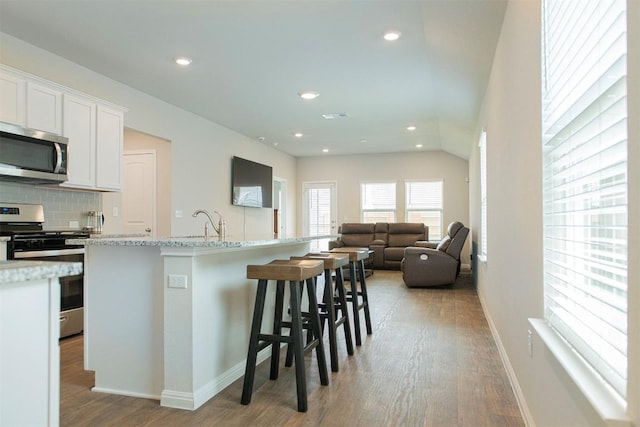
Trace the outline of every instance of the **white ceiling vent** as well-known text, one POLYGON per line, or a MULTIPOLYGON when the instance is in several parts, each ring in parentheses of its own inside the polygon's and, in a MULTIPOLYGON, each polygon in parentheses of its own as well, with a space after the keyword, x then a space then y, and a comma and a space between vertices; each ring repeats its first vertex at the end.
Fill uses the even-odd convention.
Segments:
POLYGON ((346 113, 343 112, 339 113, 334 113, 322 114, 322 117, 329 120, 334 119, 338 119, 347 118, 350 116, 346 113))

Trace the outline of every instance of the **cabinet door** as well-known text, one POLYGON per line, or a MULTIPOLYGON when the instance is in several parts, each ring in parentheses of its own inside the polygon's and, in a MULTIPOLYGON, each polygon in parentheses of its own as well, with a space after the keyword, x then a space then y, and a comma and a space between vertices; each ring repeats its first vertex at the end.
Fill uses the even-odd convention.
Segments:
POLYGON ((97 128, 96 151, 96 188, 104 190, 121 191, 122 148, 123 144, 123 112, 98 105, 97 110, 97 128))
POLYGON ((95 187, 96 139, 96 104, 86 99, 65 94, 63 104, 64 117, 63 122, 63 135, 68 138, 68 181, 61 185, 67 187, 91 188, 95 187))
POLYGON ((24 127, 26 124, 26 81, 23 79, 4 72, 0 76, 0 121, 15 124, 24 127))
POLYGON ((28 81, 27 86, 27 109, 26 122, 28 128, 35 129, 56 134, 61 135, 62 131, 62 92, 49 87, 34 83, 28 81))

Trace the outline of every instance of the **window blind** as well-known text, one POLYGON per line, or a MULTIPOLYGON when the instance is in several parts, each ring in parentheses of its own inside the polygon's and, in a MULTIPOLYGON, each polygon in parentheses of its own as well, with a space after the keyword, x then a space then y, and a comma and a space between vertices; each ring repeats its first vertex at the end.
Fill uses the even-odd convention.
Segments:
POLYGON ((308 188, 308 195, 309 229, 309 236, 319 236, 331 234, 331 190, 328 188, 308 188))
POLYGON ((480 194, 481 214, 480 247, 480 254, 486 262, 487 254, 487 185, 486 162, 486 133, 483 129, 479 142, 480 162, 480 194))
POLYGON ((543 237, 544 259, 544 304, 546 320, 622 397, 626 397, 627 372, 627 146, 626 41, 626 0, 612 0, 604 2, 596 0, 575 1, 545 0, 543 4, 543 112, 543 237))
POLYGON ((409 222, 419 222, 423 223, 429 227, 429 236, 430 240, 440 240, 442 237, 442 215, 443 181, 407 181, 405 185, 406 219, 409 222))
POLYGON ((361 220, 366 223, 385 222, 395 222, 396 214, 396 182, 388 182, 386 183, 361 183, 361 220))

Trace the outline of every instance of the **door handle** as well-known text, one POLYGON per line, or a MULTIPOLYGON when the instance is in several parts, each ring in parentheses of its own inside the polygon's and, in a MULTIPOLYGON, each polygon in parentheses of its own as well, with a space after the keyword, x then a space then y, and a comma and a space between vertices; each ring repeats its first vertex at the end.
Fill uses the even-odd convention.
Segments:
POLYGON ((150 227, 146 227, 148 228, 145 228, 145 232, 150 233, 151 232, 151 228, 150 227))

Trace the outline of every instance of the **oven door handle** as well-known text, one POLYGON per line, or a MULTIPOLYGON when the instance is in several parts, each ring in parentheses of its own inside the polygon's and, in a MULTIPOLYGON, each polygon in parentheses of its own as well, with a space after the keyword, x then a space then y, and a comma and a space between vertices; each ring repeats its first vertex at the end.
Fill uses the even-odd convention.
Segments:
POLYGON ((51 257, 63 255, 68 255, 85 254, 85 248, 78 248, 76 249, 60 249, 50 250, 34 251, 14 252, 14 259, 38 258, 45 257, 51 257))

